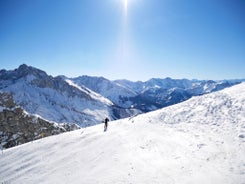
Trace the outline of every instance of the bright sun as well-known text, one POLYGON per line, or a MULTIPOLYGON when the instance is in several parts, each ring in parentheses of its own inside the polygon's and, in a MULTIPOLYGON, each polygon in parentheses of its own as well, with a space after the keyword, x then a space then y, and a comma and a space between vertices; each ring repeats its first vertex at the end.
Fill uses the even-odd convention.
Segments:
POLYGON ((124 8, 125 12, 127 12, 128 4, 128 0, 123 0, 124 4, 124 8))

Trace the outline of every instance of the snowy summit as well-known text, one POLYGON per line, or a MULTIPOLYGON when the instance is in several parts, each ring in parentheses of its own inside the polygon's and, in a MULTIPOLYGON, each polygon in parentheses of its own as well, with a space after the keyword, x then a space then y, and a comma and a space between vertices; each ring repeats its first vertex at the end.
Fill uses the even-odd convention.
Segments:
POLYGON ((20 183, 31 184, 35 183, 50 184, 57 183, 90 184, 147 184, 151 183, 172 184, 245 184, 245 82, 227 89, 217 92, 198 97, 194 97, 182 103, 131 118, 109 122, 108 132, 103 132, 103 125, 99 125, 42 139, 2 151, 0 157, 0 183, 8 183, 15 184, 20 183))

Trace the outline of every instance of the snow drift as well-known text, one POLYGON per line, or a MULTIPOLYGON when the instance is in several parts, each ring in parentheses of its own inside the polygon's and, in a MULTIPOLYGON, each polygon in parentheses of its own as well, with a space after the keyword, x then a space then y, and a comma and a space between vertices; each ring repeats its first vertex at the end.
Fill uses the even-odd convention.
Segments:
POLYGON ((96 126, 42 139, 3 151, 0 157, 0 183, 42 183, 46 183, 108 184, 133 183, 146 184, 150 183, 179 184, 211 184, 245 184, 245 82, 236 86, 217 92, 199 97, 195 97, 182 103, 149 113, 126 119, 110 122, 108 131, 103 133, 103 125, 96 126))

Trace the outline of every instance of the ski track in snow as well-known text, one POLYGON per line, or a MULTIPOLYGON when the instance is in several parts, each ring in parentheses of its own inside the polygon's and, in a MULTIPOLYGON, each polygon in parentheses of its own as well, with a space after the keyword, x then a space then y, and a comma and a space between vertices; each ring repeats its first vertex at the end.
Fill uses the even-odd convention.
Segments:
POLYGON ((5 150, 0 154, 0 183, 9 184, 22 183, 29 184, 38 183, 51 184, 55 183, 96 184, 146 184, 150 183, 173 184, 245 184, 245 83, 222 91, 199 97, 195 97, 185 102, 163 109, 131 118, 110 122, 107 132, 103 132, 103 124, 46 138, 5 150))

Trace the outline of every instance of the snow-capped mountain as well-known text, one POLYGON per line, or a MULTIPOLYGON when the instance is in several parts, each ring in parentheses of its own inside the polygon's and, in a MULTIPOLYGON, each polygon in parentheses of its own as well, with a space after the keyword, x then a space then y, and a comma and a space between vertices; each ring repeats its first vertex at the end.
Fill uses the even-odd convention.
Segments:
POLYGON ((100 123, 107 116, 111 119, 115 119, 130 116, 132 111, 123 109, 116 106, 108 99, 98 94, 83 86, 78 86, 70 80, 66 79, 65 80, 61 77, 53 77, 48 75, 43 71, 23 64, 17 69, 8 71, 4 70, 0 70, 0 91, 11 93, 16 103, 29 113, 39 115, 47 120, 62 123, 76 123, 83 127, 100 123))
POLYGON ((220 90, 232 86, 241 82, 242 81, 216 81, 194 80, 180 79, 182 80, 174 79, 167 78, 165 79, 153 79, 146 81, 144 85, 143 84, 141 93, 137 96, 130 99, 134 102, 134 107, 146 112, 154 110, 181 102, 187 100, 193 96, 197 96, 209 93, 220 90))
POLYGON ((0 147, 1 149, 5 148, 9 148, 15 146, 28 142, 45 137, 61 133, 68 131, 79 129, 79 126, 72 124, 59 124, 45 120, 41 117, 36 115, 30 115, 14 102, 13 98, 10 94, 6 93, 0 93, 0 138, 1 136, 0 143, 0 147))
POLYGON ((209 183, 222 184, 244 184, 245 176, 245 83, 243 83, 223 90, 201 96, 194 97, 184 102, 152 112, 134 117, 120 120, 109 123, 109 128, 107 132, 103 132, 103 126, 99 125, 46 138, 3 151, 0 157, 0 177, 2 183, 44 183, 62 183, 85 184, 104 183, 108 184, 125 183, 146 184, 150 183, 179 184, 205 184, 209 183))
POLYGON ((202 95, 208 93, 220 90, 242 82, 244 80, 232 80, 214 81, 179 79, 175 79, 167 78, 163 79, 157 78, 153 78, 145 82, 138 81, 134 82, 126 80, 121 80, 111 81, 102 77, 96 77, 83 76, 71 79, 75 84, 85 86, 102 95, 108 98, 115 104, 122 107, 127 108, 133 107, 143 112, 147 112, 178 103, 186 100, 194 96, 202 95))
POLYGON ((130 107, 132 103, 128 100, 128 98, 133 97, 137 95, 137 92, 129 88, 112 81, 109 80, 102 77, 101 77, 81 76, 76 78, 70 79, 80 86, 85 86, 90 89, 96 92, 109 99, 114 103, 121 107, 128 108, 130 107))
POLYGON ((163 79, 151 79, 145 82, 133 82, 125 80, 110 81, 102 77, 95 77, 83 76, 76 78, 70 79, 64 76, 53 77, 48 75, 43 71, 33 67, 24 64, 17 69, 8 71, 4 70, 0 70, 0 91, 11 93, 16 103, 29 113, 39 115, 47 120, 62 123, 76 123, 83 127, 100 123, 107 115, 111 119, 116 119, 128 117, 137 114, 154 110, 184 101, 194 96, 208 93, 228 87, 240 82, 243 80, 227 81, 207 81, 189 80, 185 79, 179 80, 169 78, 163 79))

